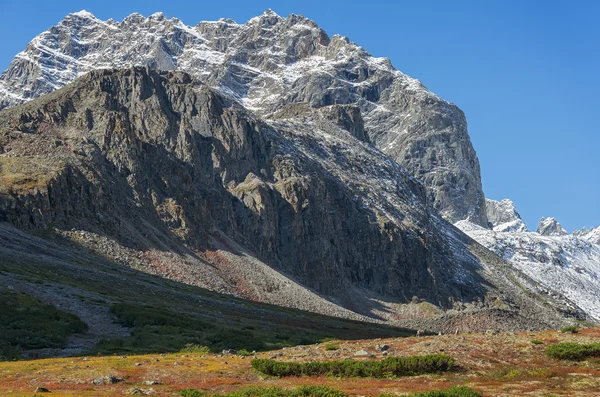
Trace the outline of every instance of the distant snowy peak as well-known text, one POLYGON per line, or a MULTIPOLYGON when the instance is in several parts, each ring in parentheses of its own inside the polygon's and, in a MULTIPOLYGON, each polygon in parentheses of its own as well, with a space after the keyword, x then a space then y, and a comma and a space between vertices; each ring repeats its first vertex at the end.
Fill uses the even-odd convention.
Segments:
POLYGON ((541 218, 538 226, 537 231, 540 235, 547 236, 564 236, 568 234, 566 230, 565 230, 555 218, 550 217, 548 218, 541 218))
POLYGON ((486 198, 486 211, 489 224, 494 231, 503 232, 527 232, 528 230, 520 215, 517 211, 513 202, 508 199, 504 199, 500 202, 486 198))
POLYGON ((589 229, 583 228, 580 230, 574 230, 573 235, 577 236, 586 240, 594 244, 600 245, 600 226, 598 227, 593 229, 589 229))
MULTIPOLYGON (((600 252, 600 246, 591 242, 580 236, 557 234, 544 235, 533 232, 517 232, 513 231, 505 232, 491 230, 472 224, 467 221, 460 221, 454 225, 482 245, 492 251, 505 260, 511 263, 548 289, 547 293, 552 296, 559 294, 571 301, 596 320, 600 320, 600 252)), ((556 233, 550 230, 564 230, 555 222, 547 222, 549 227, 542 232, 556 233)))
POLYGON ((505 199, 499 202, 486 198, 486 209, 489 223, 492 230, 462 220, 454 225, 485 247, 494 252, 502 258, 511 263, 548 289, 547 293, 553 296, 559 294, 578 306, 594 319, 600 320, 600 238, 600 227, 591 230, 583 229, 569 235, 555 218, 542 218, 536 232, 528 232, 512 201, 505 199))

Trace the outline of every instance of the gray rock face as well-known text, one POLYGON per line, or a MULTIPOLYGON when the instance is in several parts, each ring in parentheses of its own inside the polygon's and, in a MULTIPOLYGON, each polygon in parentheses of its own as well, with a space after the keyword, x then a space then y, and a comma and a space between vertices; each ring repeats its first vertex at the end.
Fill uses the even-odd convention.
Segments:
POLYGON ((323 113, 358 139, 371 142, 391 157, 425 186, 428 202, 450 222, 465 219, 485 227, 487 223, 478 159, 469 139, 464 114, 454 105, 429 92, 421 83, 394 69, 388 59, 373 57, 362 48, 337 34, 331 38, 312 21, 295 14, 283 19, 270 10, 243 25, 224 19, 214 22, 202 22, 194 27, 188 27, 175 18, 169 19, 158 13, 146 18, 134 13, 120 22, 99 20, 87 12, 72 13, 57 25, 35 38, 0 77, 0 108, 12 106, 53 91, 91 70, 102 68, 125 68, 135 65, 145 65, 156 69, 185 71, 264 118, 269 119, 291 105, 304 104, 307 109, 328 108, 323 113))
POLYGON ((488 221, 490 226, 494 231, 505 232, 528 232, 527 228, 516 209, 513 202, 508 199, 504 199, 500 202, 486 198, 486 212, 488 221))
MULTIPOLYGON (((392 310, 376 308, 386 302, 407 303, 417 297, 446 310, 495 308, 499 299, 518 321, 514 328, 528 327, 528 317, 540 328, 560 320, 556 312, 520 292, 505 275, 506 264, 486 252, 442 219, 426 203, 427 192, 395 162, 330 119, 329 115, 270 119, 268 124, 235 102, 181 72, 159 72, 141 67, 118 71, 94 71, 62 89, 25 104, 0 112, 0 197, 0 220, 25 229, 55 227, 67 233, 95 234, 100 245, 104 235, 128 253, 127 261, 146 261, 152 266, 165 266, 187 252, 212 275, 216 269, 230 275, 245 271, 244 263, 260 260, 277 272, 248 273, 234 285, 238 295, 268 302, 274 288, 284 288, 272 273, 287 275, 286 283, 297 282, 346 308, 370 317, 378 313, 393 317, 392 310), (169 253, 168 262, 143 255, 147 251, 169 253), (235 254, 241 262, 226 261, 235 254), (251 285, 266 285, 261 289, 252 289, 251 285)), ((289 109, 294 114, 302 114, 302 110, 289 109)))
POLYGON ((124 245, 141 249, 154 245, 174 250, 182 242, 197 250, 207 249, 218 234, 224 234, 255 253, 260 259, 322 293, 336 295, 353 286, 404 299, 417 295, 446 305, 448 295, 469 299, 484 291, 452 281, 460 267, 455 266, 436 227, 431 226, 433 216, 425 206, 423 189, 395 165, 332 123, 306 128, 289 121, 274 122, 271 126, 257 120, 243 108, 182 73, 155 72, 137 68, 120 72, 96 71, 62 90, 1 113, 3 162, 21 162, 39 176, 47 169, 34 194, 24 195, 20 183, 13 184, 0 203, 5 219, 21 228, 55 225, 110 234, 124 245))
POLYGON ((537 231, 540 235, 549 236, 561 236, 569 234, 566 231, 555 218, 550 217, 548 218, 541 218, 538 226, 537 231))

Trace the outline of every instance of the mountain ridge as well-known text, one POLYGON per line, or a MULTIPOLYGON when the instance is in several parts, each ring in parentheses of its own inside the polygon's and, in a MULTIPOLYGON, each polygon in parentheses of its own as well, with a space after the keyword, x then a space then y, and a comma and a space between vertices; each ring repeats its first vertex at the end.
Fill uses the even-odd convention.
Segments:
MULTIPOLYGON (((32 99, 0 111, 0 220, 34 233, 51 232, 122 265, 190 284, 254 300, 336 316, 443 331, 541 329, 587 318, 575 300, 552 292, 531 273, 452 226, 457 220, 485 228, 500 221, 507 209, 509 221, 519 221, 516 209, 487 207, 481 186, 478 160, 468 135, 465 116, 456 106, 429 92, 417 81, 396 70, 386 58, 375 58, 345 37, 328 35, 314 22, 293 14, 285 19, 270 11, 241 25, 227 19, 200 23, 192 28, 158 13, 147 18, 134 13, 121 22, 101 21, 86 12, 78 12, 35 38, 0 77, 0 97, 7 87, 32 99)), ((4 94, 2 106, 15 105, 4 94)))
POLYGON ((556 308, 572 315, 577 312, 558 302, 546 305, 521 294, 511 277, 536 290, 535 282, 480 249, 428 207, 424 188, 389 158, 328 118, 329 112, 312 114, 310 120, 282 119, 265 123, 243 108, 185 73, 136 68, 93 71, 65 87, 28 103, 0 112, 0 179, 11 182, 0 196, 3 220, 24 229, 50 229, 60 235, 127 266, 207 288, 270 303, 345 317, 366 316, 405 325, 417 319, 431 329, 461 327, 459 318, 481 317, 469 327, 480 329, 492 327, 541 328, 563 321, 556 308))
POLYGON ((330 37, 311 20, 292 14, 285 19, 270 11, 251 19, 245 24, 239 24, 227 19, 211 22, 202 22, 191 28, 175 18, 167 19, 161 13, 145 18, 139 14, 131 14, 121 22, 99 20, 87 12, 70 14, 57 25, 36 37, 0 77, 0 109, 55 90, 88 71, 98 68, 125 68, 137 65, 166 70, 182 70, 243 103, 245 107, 266 118, 287 105, 302 102, 315 109, 333 104, 352 105, 358 108, 367 134, 375 145, 390 156, 426 186, 429 199, 437 210, 451 222, 467 218, 481 226, 487 224, 478 160, 469 138, 464 114, 457 107, 425 89, 418 80, 409 77, 393 68, 389 59, 373 57, 361 47, 338 35, 330 37))

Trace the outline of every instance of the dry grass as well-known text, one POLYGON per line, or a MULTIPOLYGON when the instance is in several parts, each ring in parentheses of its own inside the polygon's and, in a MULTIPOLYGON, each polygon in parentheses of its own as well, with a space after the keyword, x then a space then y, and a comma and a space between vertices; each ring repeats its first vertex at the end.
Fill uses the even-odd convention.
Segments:
POLYGON ((0 363, 0 395, 5 396, 30 396, 38 385, 51 389, 53 396, 110 396, 121 395, 130 388, 155 389, 157 396, 171 396, 183 389, 192 388, 222 393, 253 386, 288 388, 303 385, 323 385, 342 390, 348 394, 372 396, 381 393, 405 393, 447 388, 454 385, 466 385, 489 396, 597 396, 600 389, 600 363, 596 361, 569 362, 551 359, 544 354, 544 346, 531 344, 531 339, 592 343, 600 341, 600 329, 583 329, 577 334, 563 334, 558 331, 507 333, 496 335, 471 334, 375 340, 337 341, 338 351, 327 350, 328 343, 283 349, 275 352, 260 353, 259 357, 267 358, 277 356, 276 360, 295 361, 325 360, 351 358, 359 361, 354 352, 363 348, 380 358, 384 355, 374 349, 377 344, 385 343, 390 346, 389 354, 400 356, 438 353, 447 354, 457 359, 458 370, 448 373, 427 375, 398 379, 350 378, 317 377, 263 378, 250 367, 251 358, 196 354, 182 354, 126 356, 64 358, 0 363), (91 380, 106 375, 114 375, 125 379, 121 382, 109 385, 93 385, 91 380), (146 385, 144 381, 158 381, 158 385, 146 385))
POLYGON ((49 160, 41 156, 20 156, 18 157, 0 157, 0 193, 8 194, 9 193, 24 193, 31 192, 35 190, 45 190, 48 183, 53 178, 63 169, 64 163, 49 160))

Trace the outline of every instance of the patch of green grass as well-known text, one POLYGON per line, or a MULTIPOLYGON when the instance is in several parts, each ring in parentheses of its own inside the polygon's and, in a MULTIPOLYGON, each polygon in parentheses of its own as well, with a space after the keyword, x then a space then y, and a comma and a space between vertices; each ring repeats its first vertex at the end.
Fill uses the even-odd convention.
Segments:
POLYGON ((65 346, 70 335, 87 331, 88 326, 76 316, 58 309, 51 305, 46 305, 23 293, 8 292, 0 294, 0 360, 11 360, 20 358, 23 350, 47 348, 59 348, 65 346))
POLYGON ((246 349, 241 349, 237 351, 237 353, 238 355, 244 357, 252 356, 256 353, 251 352, 246 349))
POLYGON ((455 360, 448 355, 432 354, 434 355, 403 357, 388 357, 380 361, 376 360, 356 361, 349 360, 339 361, 315 361, 303 363, 291 362, 284 362, 267 359, 254 359, 251 363, 254 369, 263 374, 280 377, 293 376, 317 376, 322 375, 348 377, 364 377, 387 378, 399 376, 407 376, 452 370, 455 360))
MULTIPOLYGON (((441 390, 435 390, 426 392, 409 394, 407 397, 482 397, 483 394, 472 389, 468 387, 462 386, 457 386, 449 389, 441 390)), ((381 394, 377 397, 397 397, 397 396, 390 394, 381 394)))
POLYGON ((197 317, 171 311, 165 308, 160 308, 122 303, 112 305, 110 312, 116 317, 117 322, 132 329, 131 336, 126 338, 101 341, 96 347, 95 352, 104 354, 111 353, 133 352, 137 353, 170 352, 179 351, 187 346, 207 346, 210 350, 215 352, 225 349, 238 349, 265 350, 264 342, 251 331, 236 329, 232 327, 223 326, 203 320, 197 317))
POLYGON ((311 344, 320 342, 326 336, 304 332, 283 332, 275 327, 263 329, 245 327, 241 328, 237 325, 221 325, 201 319, 191 314, 186 314, 175 312, 164 307, 119 303, 112 306, 110 311, 116 318, 117 322, 131 329, 131 336, 125 338, 106 340, 101 341, 90 354, 177 352, 189 346, 204 346, 215 353, 225 349, 234 349, 251 355, 250 351, 261 351, 302 344, 311 344))
POLYGON ((575 326, 568 326, 561 329, 562 334, 563 333, 571 333, 575 334, 578 333, 578 328, 575 326))
POLYGON ((546 355, 555 359, 572 360, 582 360, 591 357, 600 357, 600 343, 581 344, 572 342, 565 342, 563 343, 559 343, 548 346, 546 350, 546 355))
POLYGON ((544 343, 545 342, 543 342, 539 340, 531 340, 531 343, 535 345, 540 345, 544 343))
POLYGON ((182 390, 179 394, 183 397, 347 397, 347 394, 341 391, 324 386, 302 386, 295 389, 283 389, 275 387, 268 388, 258 387, 252 387, 224 394, 209 394, 205 392, 193 389, 182 390))
POLYGON ((328 351, 332 351, 339 350, 339 345, 335 344, 328 344, 325 346, 325 350, 328 351))
MULTIPOLYGON (((212 394, 202 391, 194 389, 188 389, 180 391, 180 396, 185 397, 347 397, 348 395, 342 391, 324 386, 302 386, 295 389, 283 389, 276 387, 267 388, 257 387, 252 387, 224 394, 212 394)), ((459 386, 443 390, 437 390, 407 395, 406 397, 480 397, 484 395, 464 386, 459 386)), ((395 395, 389 394, 381 394, 377 397, 396 397, 395 395)))
POLYGON ((195 344, 189 343, 184 346, 179 352, 180 353, 187 353, 202 354, 206 354, 210 353, 210 348, 207 346, 203 346, 195 344))

